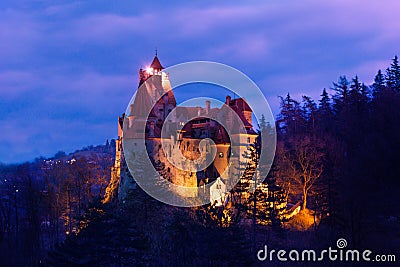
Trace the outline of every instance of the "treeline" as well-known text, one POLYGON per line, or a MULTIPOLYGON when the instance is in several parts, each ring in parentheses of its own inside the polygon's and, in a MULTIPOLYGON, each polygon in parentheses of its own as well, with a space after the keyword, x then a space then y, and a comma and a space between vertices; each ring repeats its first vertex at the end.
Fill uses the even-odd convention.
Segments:
POLYGON ((64 152, 60 151, 51 159, 39 158, 32 162, 28 163, 8 165, 1 165, 0 173, 0 251, 9 257, 0 257, 0 266, 35 266, 46 254, 48 250, 53 248, 65 240, 65 237, 78 231, 78 223, 89 205, 100 200, 110 179, 110 169, 114 160, 113 148, 108 141, 106 145, 96 146, 96 151, 84 150, 78 151, 67 156, 64 152))

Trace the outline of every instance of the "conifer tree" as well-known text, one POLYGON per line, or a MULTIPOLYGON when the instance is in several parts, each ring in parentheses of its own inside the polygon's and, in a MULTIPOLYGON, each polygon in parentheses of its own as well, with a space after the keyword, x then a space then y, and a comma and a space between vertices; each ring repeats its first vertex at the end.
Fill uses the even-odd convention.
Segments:
POLYGON ((246 217, 248 217, 252 215, 251 208, 253 202, 251 196, 251 192, 254 192, 256 183, 255 178, 255 173, 258 162, 258 153, 255 144, 252 144, 247 147, 242 156, 247 159, 239 163, 239 168, 243 173, 234 189, 234 199, 235 203, 234 204, 240 213, 246 217))
POLYGON ((379 69, 377 74, 376 75, 374 79, 374 82, 372 86, 373 93, 373 97, 375 98, 379 96, 385 89, 385 76, 383 75, 381 70, 379 69))
POLYGON ((347 106, 348 102, 349 94, 349 83, 346 77, 347 76, 340 76, 338 81, 336 84, 334 81, 332 91, 333 89, 336 93, 333 97, 333 105, 335 113, 336 113, 340 112, 343 108, 347 106))
POLYGON ((395 92, 400 92, 400 67, 397 55, 393 58, 393 60, 391 65, 386 71, 386 76, 387 86, 392 90, 395 92))
POLYGON ((281 224, 283 220, 283 216, 286 210, 286 206, 287 202, 286 195, 283 189, 276 183, 277 179, 277 174, 279 170, 276 164, 274 164, 271 169, 268 175, 266 180, 268 191, 266 202, 268 218, 268 223, 274 228, 280 228, 281 224))
POLYGON ((350 86, 349 101, 350 106, 348 107, 352 110, 357 109, 354 111, 363 112, 364 112, 365 106, 367 104, 368 100, 368 91, 365 85, 360 82, 358 76, 356 75, 352 80, 352 82, 350 86))
POLYGON ((302 108, 303 114, 303 118, 308 126, 310 126, 307 128, 311 128, 311 131, 314 132, 315 128, 316 115, 317 111, 317 105, 313 99, 311 97, 307 96, 302 96, 302 100, 303 104, 302 108))
POLYGON ((319 102, 317 113, 317 121, 319 128, 325 132, 332 128, 332 121, 333 115, 331 103, 331 100, 325 88, 324 88, 322 93, 319 102))
POLYGON ((280 96, 280 105, 281 111, 279 115, 278 114, 277 124, 279 128, 283 133, 288 132, 296 133, 300 131, 304 125, 302 111, 300 107, 300 103, 292 98, 288 92, 288 95, 284 98, 280 96))

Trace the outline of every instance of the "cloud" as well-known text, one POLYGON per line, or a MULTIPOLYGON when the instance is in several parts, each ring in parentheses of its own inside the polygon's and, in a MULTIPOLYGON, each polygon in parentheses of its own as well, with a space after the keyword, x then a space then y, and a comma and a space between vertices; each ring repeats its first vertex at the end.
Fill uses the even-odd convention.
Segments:
POLYGON ((93 72, 82 73, 78 75, 54 75, 45 80, 45 73, 37 72, 32 73, 0 73, 0 87, 6 89, 1 91, 2 101, 7 97, 11 104, 7 106, 5 101, 0 108, 3 114, 2 120, 14 118, 21 119, 25 117, 32 118, 37 117, 62 118, 67 121, 79 119, 90 121, 103 121, 117 116, 121 111, 125 110, 127 104, 134 91, 132 84, 133 77, 126 75, 104 75, 93 72), (4 80, 2 76, 8 77, 4 80), (108 107, 106 110, 102 107, 108 107))
POLYGON ((34 53, 36 45, 40 42, 42 37, 40 24, 36 21, 28 14, 13 10, 8 9, 4 10, 0 10, 0 55, 1 59, 0 64, 0 68, 20 66, 28 58, 34 53))
POLYGON ((83 43, 92 42, 90 43, 113 44, 121 39, 133 34, 141 34, 154 32, 158 26, 154 21, 158 18, 153 14, 145 14, 137 16, 124 16, 113 14, 94 14, 74 21, 66 27, 66 31, 64 31, 66 37, 71 37, 76 42, 83 43))
POLYGON ((54 4, 51 2, 50 1, 50 5, 45 7, 44 12, 46 15, 50 16, 55 15, 66 14, 70 14, 75 11, 79 8, 82 7, 83 3, 80 1, 70 3, 54 4))
POLYGON ((269 99, 276 114, 279 104, 276 95, 285 95, 289 90, 294 97, 306 94, 318 99, 323 87, 329 88, 339 75, 346 74, 350 77, 357 74, 367 83, 371 82, 378 68, 385 69, 395 54, 399 54, 400 30, 400 20, 395 19, 400 6, 398 0, 369 1, 319 1, 313 0, 295 1, 258 1, 244 2, 220 1, 209 3, 155 1, 151 3, 127 1, 112 3, 108 1, 74 2, 45 0, 26 3, 3 1, 0 5, 0 109, 2 116, 0 120, 0 160, 9 161, 25 160, 37 154, 53 154, 60 149, 69 151, 83 145, 96 144, 115 135, 115 117, 123 112, 137 85, 137 69, 143 67, 151 61, 154 49, 158 47, 161 61, 166 66, 191 60, 208 60, 217 61, 234 66, 256 81, 269 99), (12 148, 13 155, 6 151, 12 148))
POLYGON ((25 71, 14 71, 10 70, 8 71, 0 72, 0 98, 4 100, 11 100, 30 90, 29 85, 39 82, 33 74, 29 72, 25 71))

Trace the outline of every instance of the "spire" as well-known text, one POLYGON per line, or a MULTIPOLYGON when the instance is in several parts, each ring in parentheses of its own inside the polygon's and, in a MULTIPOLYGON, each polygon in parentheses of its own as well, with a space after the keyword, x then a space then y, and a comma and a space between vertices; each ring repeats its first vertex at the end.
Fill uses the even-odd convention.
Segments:
POLYGON ((158 52, 156 48, 155 52, 155 56, 150 66, 152 68, 155 70, 161 71, 161 70, 165 68, 161 65, 161 64, 158 58, 158 52))

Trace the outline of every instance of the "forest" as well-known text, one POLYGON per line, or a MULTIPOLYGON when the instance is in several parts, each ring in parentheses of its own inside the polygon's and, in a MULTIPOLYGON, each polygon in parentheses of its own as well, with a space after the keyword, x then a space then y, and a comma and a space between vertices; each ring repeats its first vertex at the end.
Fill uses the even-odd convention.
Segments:
MULTIPOLYGON (((387 69, 378 71, 372 84, 366 85, 357 77, 340 76, 328 89, 322 89, 320 98, 315 100, 308 96, 296 100, 288 93, 280 97, 280 110, 274 126, 268 125, 261 119, 259 127, 265 130, 276 126, 277 138, 276 156, 265 182, 268 193, 261 187, 245 197, 246 201, 234 201, 222 209, 209 205, 192 208, 179 208, 160 203, 138 188, 124 204, 116 201, 103 205, 101 201, 110 177, 110 171, 115 155, 114 140, 101 146, 91 147, 67 155, 61 152, 50 159, 40 158, 28 163, 0 166, 0 248, 3 255, 0 259, 0 266, 211 266, 229 266, 260 265, 255 256, 257 251, 266 244, 277 249, 311 248, 318 249, 333 246, 338 238, 345 238, 350 248, 368 248, 377 253, 397 253, 400 242, 400 211, 398 204, 400 169, 400 67, 397 55, 387 69), (302 211, 289 220, 282 218, 279 204, 284 202, 291 205, 299 204, 302 211), (262 205, 267 202, 273 205, 262 205)), ((245 176, 232 192, 232 197, 241 196, 249 186, 245 176)), ((247 155, 256 160, 258 147, 254 145, 247 155)))

